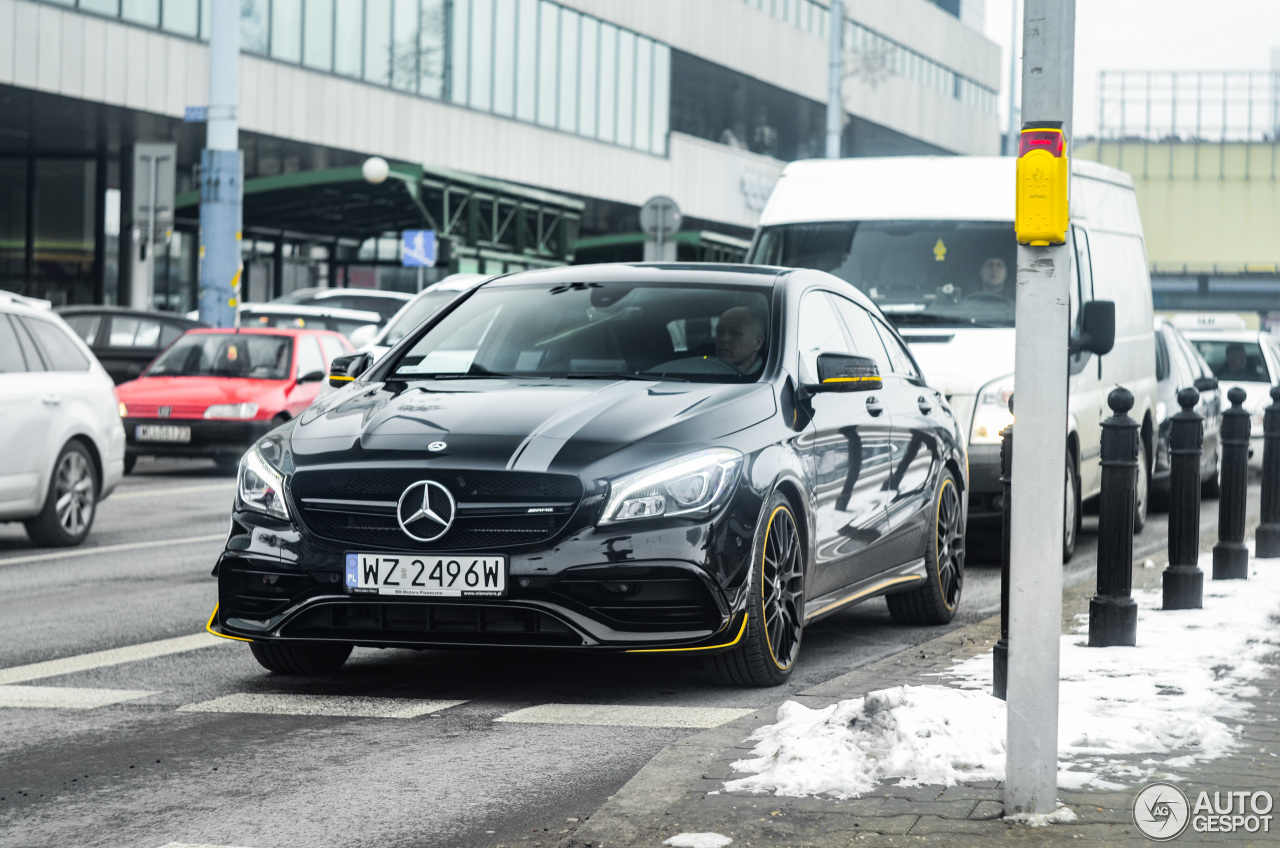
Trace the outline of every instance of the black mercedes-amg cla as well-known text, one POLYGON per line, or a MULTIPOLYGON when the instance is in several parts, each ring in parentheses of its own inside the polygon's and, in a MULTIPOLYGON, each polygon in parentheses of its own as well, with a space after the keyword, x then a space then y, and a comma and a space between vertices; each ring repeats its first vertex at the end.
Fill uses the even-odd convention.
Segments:
POLYGON ((901 339, 863 293, 823 272, 754 266, 657 264, 586 266, 524 272, 498 278, 459 295, 375 363, 360 353, 335 360, 330 380, 340 388, 259 441, 242 459, 229 539, 215 569, 220 596, 208 629, 247 642, 261 665, 280 673, 325 673, 340 667, 355 646, 417 648, 497 646, 704 654, 717 677, 736 685, 782 683, 795 665, 804 625, 852 603, 883 595, 899 622, 944 624, 955 615, 963 586, 966 471, 964 440, 943 397, 928 386, 901 339))

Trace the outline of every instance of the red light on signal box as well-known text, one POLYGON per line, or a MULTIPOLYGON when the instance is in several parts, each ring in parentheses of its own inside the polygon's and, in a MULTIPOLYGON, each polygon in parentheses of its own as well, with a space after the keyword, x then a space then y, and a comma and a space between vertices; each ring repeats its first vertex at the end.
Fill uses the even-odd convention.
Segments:
POLYGON ((1034 150, 1045 150, 1055 157, 1060 157, 1064 154, 1065 148, 1064 136, 1062 132, 1057 130, 1024 130, 1020 135, 1019 158, 1034 150))

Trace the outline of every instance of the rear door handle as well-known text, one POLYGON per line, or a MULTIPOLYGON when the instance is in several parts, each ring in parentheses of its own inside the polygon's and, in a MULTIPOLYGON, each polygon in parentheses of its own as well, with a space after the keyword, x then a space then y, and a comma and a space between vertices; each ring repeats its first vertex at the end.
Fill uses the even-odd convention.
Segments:
POLYGON ((61 404, 62 400, 61 396, 55 395, 48 395, 41 397, 44 404, 51 406, 56 406, 61 404))
POLYGON ((873 416, 879 416, 882 412, 884 407, 878 399, 874 396, 868 398, 866 402, 866 406, 869 413, 873 416))
POLYGON ((932 411, 932 406, 925 396, 920 396, 918 399, 918 408, 922 414, 928 414, 932 411))

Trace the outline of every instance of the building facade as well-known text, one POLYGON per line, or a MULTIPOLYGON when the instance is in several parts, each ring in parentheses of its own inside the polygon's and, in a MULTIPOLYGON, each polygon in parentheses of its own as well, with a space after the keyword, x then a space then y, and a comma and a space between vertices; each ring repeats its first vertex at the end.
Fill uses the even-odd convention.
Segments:
MULTIPOLYGON (((240 123, 247 186, 260 179, 353 167, 372 155, 419 166, 438 179, 466 182, 469 177, 549 193, 542 201, 570 214, 577 239, 638 232, 637 208, 651 195, 668 194, 682 206, 687 228, 737 239, 748 236, 784 162, 823 154, 830 8, 817 0, 366 0, 230 0, 241 10, 240 123)), ((0 0, 0 286, 64 302, 127 302, 141 250, 133 150, 141 142, 173 143, 178 196, 193 191, 205 126, 183 118, 207 101, 209 14, 213 0, 0 0)), ((842 23, 845 57, 843 155, 998 153, 999 47, 981 35, 981 0, 863 0, 842 23)), ((274 221, 245 226, 246 265, 266 269, 268 295, 306 283, 412 285, 414 280, 396 272, 395 233, 318 234, 294 229, 288 208, 273 207, 274 221)), ((155 255, 155 306, 186 309, 194 302, 197 268, 192 217, 179 205, 177 228, 155 255)), ((455 269, 498 271, 521 267, 519 253, 486 251, 476 232, 456 230, 455 269)))

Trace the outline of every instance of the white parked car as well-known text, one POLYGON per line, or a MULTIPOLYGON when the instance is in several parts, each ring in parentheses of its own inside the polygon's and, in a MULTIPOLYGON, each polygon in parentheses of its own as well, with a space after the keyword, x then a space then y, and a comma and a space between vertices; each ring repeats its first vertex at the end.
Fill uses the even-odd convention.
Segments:
POLYGON ((473 273, 458 273, 449 276, 427 287, 399 310, 371 341, 362 345, 355 339, 359 352, 371 352, 375 361, 441 307, 463 292, 469 290, 491 276, 473 273))
POLYGON ((0 291, 0 433, 0 521, 23 521, 31 541, 40 546, 72 546, 83 542, 92 526, 98 503, 110 494, 123 476, 125 436, 114 391, 114 382, 84 343, 45 302, 0 291))

